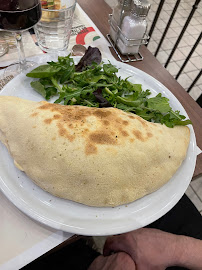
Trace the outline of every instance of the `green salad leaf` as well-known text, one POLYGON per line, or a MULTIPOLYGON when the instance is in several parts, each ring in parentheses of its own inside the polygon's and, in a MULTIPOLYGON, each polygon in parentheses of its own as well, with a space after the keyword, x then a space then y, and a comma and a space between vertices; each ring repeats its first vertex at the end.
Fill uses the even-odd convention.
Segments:
POLYGON ((147 102, 148 108, 150 108, 154 110, 156 110, 163 114, 166 113, 168 113, 171 109, 170 105, 169 104, 169 99, 165 97, 162 97, 161 94, 156 95, 158 96, 148 99, 147 102))
POLYGON ((143 90, 141 84, 134 84, 129 81, 130 78, 123 79, 117 75, 118 69, 110 63, 99 63, 99 57, 96 58, 96 63, 94 61, 93 51, 91 47, 90 56, 91 54, 91 62, 89 59, 88 66, 86 66, 86 55, 81 64, 75 65, 73 58, 69 55, 65 57, 58 57, 58 62, 50 62, 46 65, 43 65, 38 67, 27 74, 28 77, 37 78, 38 80, 31 82, 31 86, 46 99, 49 100, 53 95, 58 97, 55 103, 61 103, 65 105, 79 105, 91 107, 113 107, 136 114, 148 121, 164 124, 171 128, 177 125, 187 125, 192 123, 189 119, 185 120, 185 116, 181 115, 179 111, 173 111, 169 103, 169 99, 165 97, 160 93, 154 97, 148 97, 152 94, 149 89, 143 90))
POLYGON ((46 65, 42 65, 36 68, 26 75, 27 77, 38 78, 45 78, 50 77, 52 76, 60 71, 61 67, 57 66, 46 65))

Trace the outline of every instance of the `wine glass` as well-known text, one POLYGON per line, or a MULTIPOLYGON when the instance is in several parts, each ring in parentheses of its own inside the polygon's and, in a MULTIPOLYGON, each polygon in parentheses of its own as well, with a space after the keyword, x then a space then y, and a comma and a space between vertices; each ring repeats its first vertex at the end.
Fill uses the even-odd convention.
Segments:
POLYGON ((8 44, 4 39, 0 38, 0 56, 2 56, 8 52, 8 48, 9 48, 8 44))
POLYGON ((23 46, 22 39, 22 35, 23 31, 27 30, 32 27, 40 20, 41 16, 41 5, 40 0, 0 0, 0 30, 3 30, 13 32, 15 36, 18 50, 19 58, 19 64, 13 64, 6 68, 4 73, 4 77, 12 75, 15 76, 20 73, 27 70, 35 65, 35 63, 26 61, 23 46))

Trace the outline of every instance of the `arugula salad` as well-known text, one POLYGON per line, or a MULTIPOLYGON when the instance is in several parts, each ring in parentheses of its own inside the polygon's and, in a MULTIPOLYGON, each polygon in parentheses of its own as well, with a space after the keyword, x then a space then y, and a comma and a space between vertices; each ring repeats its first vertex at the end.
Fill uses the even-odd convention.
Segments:
POLYGON ((39 79, 31 82, 31 86, 47 100, 48 100, 53 96, 59 96, 55 103, 60 103, 66 105, 79 105, 91 107, 114 107, 129 112, 134 113, 148 121, 164 124, 169 127, 173 127, 176 125, 186 125, 191 124, 191 120, 185 120, 185 116, 181 115, 179 111, 173 111, 169 104, 169 98, 163 97, 160 93, 154 97, 149 97, 151 94, 150 90, 143 91, 141 84, 134 84, 129 81, 130 78, 123 79, 117 76, 118 69, 110 63, 101 63, 101 54, 98 48, 89 47, 86 52, 77 65, 74 62, 73 58, 69 55, 65 57, 58 57, 58 62, 49 62, 36 68, 27 74, 28 77, 37 78, 39 79))

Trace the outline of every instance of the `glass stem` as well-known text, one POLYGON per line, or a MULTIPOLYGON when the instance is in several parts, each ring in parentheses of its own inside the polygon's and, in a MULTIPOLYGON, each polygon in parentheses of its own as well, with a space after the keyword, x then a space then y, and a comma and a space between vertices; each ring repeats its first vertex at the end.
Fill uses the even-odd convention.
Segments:
POLYGON ((24 50, 22 39, 22 33, 20 32, 16 32, 15 35, 16 40, 17 44, 19 59, 20 71, 23 72, 21 71, 25 70, 26 62, 24 50))

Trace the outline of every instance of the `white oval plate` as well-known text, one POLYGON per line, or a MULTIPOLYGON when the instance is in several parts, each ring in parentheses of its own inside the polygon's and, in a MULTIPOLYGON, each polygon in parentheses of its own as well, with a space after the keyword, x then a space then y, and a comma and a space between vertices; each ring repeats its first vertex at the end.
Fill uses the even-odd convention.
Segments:
MULTIPOLYGON (((153 222, 165 214, 178 202, 185 192, 192 178, 196 161, 196 141, 193 127, 189 125, 191 133, 190 142, 186 158, 180 167, 170 181, 158 190, 130 204, 112 208, 102 208, 90 207, 74 202, 55 197, 44 191, 33 183, 26 175, 15 167, 12 159, 4 145, 0 143, 0 187, 3 192, 12 203, 22 211, 32 218, 56 229, 78 234, 83 235, 109 235, 122 233, 137 229, 153 222)), ((142 83, 143 90, 150 89, 153 95, 161 93, 170 100, 170 104, 173 109, 179 111, 188 118, 186 112, 180 103, 168 89, 158 81, 152 77, 138 69, 114 60, 110 62, 119 68, 119 75, 123 78, 132 76, 129 80, 134 83, 142 83)), ((33 80, 21 74, 8 83, 1 92, 1 95, 15 96, 30 100, 39 101, 44 100, 41 96, 31 88, 30 83, 33 80)), ((57 61, 57 56, 47 55, 34 57, 38 64, 40 64, 50 60, 57 61)), ((74 61, 78 61, 77 57, 74 61)))

